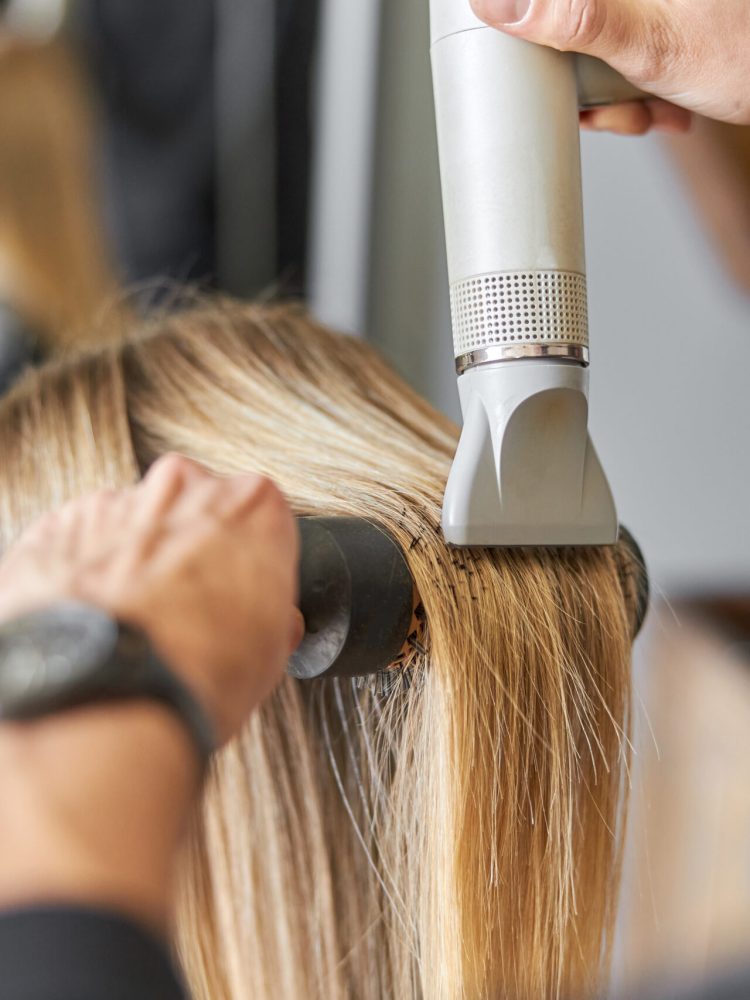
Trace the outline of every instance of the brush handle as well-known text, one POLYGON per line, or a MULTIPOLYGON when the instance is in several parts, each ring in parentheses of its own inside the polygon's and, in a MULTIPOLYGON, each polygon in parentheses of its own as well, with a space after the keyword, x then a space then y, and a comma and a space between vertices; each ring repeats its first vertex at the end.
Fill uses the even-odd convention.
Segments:
POLYGON ((432 59, 455 349, 461 371, 479 362, 519 357, 562 356, 587 361, 588 329, 576 68, 575 57, 507 36, 476 19, 467 0, 431 0, 432 59))

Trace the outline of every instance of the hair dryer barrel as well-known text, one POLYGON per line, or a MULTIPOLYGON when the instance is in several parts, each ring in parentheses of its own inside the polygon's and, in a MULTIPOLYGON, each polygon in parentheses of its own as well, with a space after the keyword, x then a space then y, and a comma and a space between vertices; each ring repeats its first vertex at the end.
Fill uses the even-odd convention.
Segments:
POLYGON ((569 355, 584 361, 588 338, 577 88, 574 57, 503 35, 476 19, 467 0, 432 0, 432 58, 456 357, 464 368, 469 355, 488 350, 496 357, 538 356, 538 348, 570 348, 569 355))

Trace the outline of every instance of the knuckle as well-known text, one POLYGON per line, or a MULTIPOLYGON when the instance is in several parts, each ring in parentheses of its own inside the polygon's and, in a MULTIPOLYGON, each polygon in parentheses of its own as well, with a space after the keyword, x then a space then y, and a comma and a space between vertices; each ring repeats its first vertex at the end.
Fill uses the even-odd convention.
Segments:
POLYGON ((271 479, 265 476, 260 476, 256 487, 258 492, 259 499, 264 503, 275 509, 280 509, 286 506, 286 500, 275 482, 271 479))
POLYGON ((175 453, 168 453, 157 460, 152 467, 149 473, 149 477, 157 477, 166 481, 172 481, 182 477, 187 470, 191 468, 191 463, 185 456, 175 453))
POLYGON ((277 485, 269 479, 264 478, 261 485, 263 502, 272 517, 276 526, 285 533, 293 531, 295 523, 293 514, 286 498, 277 485))
POLYGON ((289 507, 283 494, 273 480, 264 475, 250 475, 238 481, 238 491, 248 502, 251 509, 262 513, 267 517, 283 516, 289 507))
POLYGON ((250 474, 218 482, 216 500, 210 505, 212 512, 224 525, 236 530, 238 525, 242 525, 242 530, 249 533, 260 546, 259 551, 267 554, 272 551, 276 553, 288 549, 295 552, 297 544, 297 531, 295 518, 286 498, 274 481, 265 476, 250 474))
POLYGON ((175 453, 170 453, 160 458, 152 466, 142 484, 142 490, 151 497, 152 501, 161 509, 176 501, 183 492, 188 484, 196 485, 201 484, 204 478, 201 469, 195 463, 183 456, 175 453))
POLYGON ((557 20, 557 47, 563 50, 584 51, 593 47, 604 32, 607 21, 607 5, 595 0, 564 0, 562 14, 557 20))

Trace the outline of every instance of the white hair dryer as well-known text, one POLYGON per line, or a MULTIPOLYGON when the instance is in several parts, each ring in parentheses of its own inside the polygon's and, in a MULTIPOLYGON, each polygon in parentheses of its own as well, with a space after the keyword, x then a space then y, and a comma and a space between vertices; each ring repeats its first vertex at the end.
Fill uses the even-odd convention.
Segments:
POLYGON ((601 64, 509 37, 479 21, 467 0, 431 0, 432 57, 455 354, 464 427, 445 493, 442 525, 447 542, 463 546, 548 546, 613 544, 618 538, 618 519, 609 485, 588 433, 588 372, 589 354, 578 107, 641 95, 601 64), (578 72, 587 92, 579 100, 578 72))

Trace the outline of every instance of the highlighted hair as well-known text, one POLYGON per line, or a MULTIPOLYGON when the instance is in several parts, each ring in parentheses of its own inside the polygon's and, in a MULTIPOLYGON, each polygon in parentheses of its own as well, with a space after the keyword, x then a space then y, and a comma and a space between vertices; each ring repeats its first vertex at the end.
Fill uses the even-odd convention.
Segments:
POLYGON ((6 543, 41 509, 91 487, 129 484, 166 451, 181 451, 220 473, 255 470, 274 477, 299 513, 363 515, 384 525, 402 544, 427 614, 421 649, 393 684, 288 680, 216 760, 184 859, 179 909, 179 950, 196 1000, 345 1000, 497 998, 520 1000, 591 996, 605 983, 616 903, 624 816, 633 600, 623 592, 617 549, 548 551, 450 550, 439 529, 440 503, 456 439, 456 429, 409 389, 367 345, 318 327, 301 310, 217 302, 161 320, 137 340, 31 375, 0 408, 0 531, 6 543))

